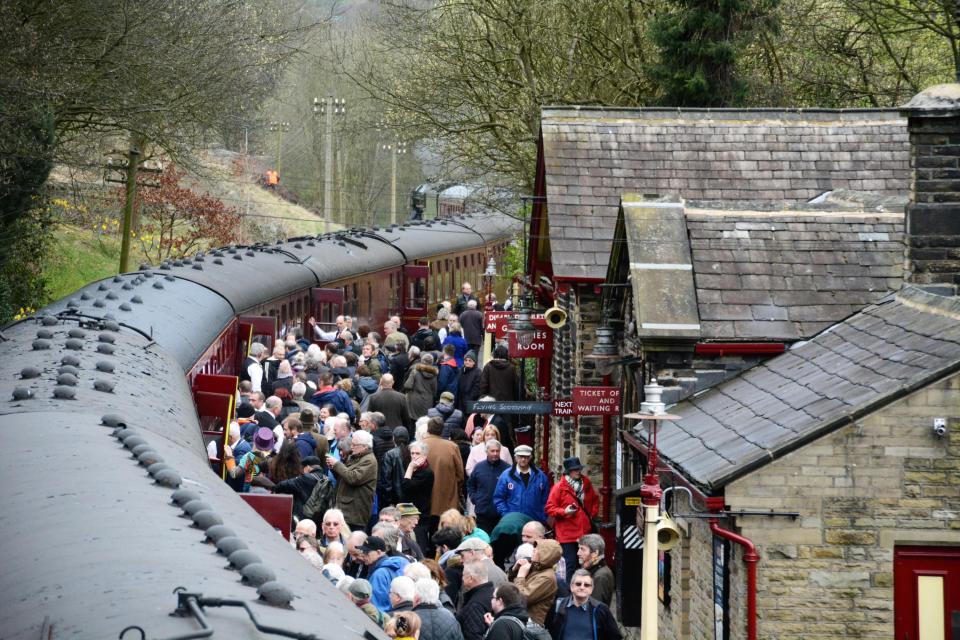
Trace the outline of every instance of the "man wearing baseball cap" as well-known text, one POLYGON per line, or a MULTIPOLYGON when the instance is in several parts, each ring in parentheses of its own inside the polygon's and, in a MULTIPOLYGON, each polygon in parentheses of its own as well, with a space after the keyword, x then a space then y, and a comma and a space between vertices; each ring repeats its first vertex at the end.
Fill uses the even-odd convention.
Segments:
POLYGON ((389 596, 391 582, 396 577, 403 575, 403 570, 410 563, 403 555, 387 556, 387 543, 379 536, 369 536, 364 543, 359 546, 358 550, 363 562, 368 568, 368 573, 372 591, 371 600, 378 610, 382 612, 389 612, 391 605, 389 596))
POLYGON ((545 506, 550 490, 550 481, 543 472, 531 464, 533 451, 529 445, 519 445, 514 450, 515 465, 504 471, 498 480, 494 493, 494 504, 501 517, 509 513, 519 512, 541 522, 546 522, 545 506))

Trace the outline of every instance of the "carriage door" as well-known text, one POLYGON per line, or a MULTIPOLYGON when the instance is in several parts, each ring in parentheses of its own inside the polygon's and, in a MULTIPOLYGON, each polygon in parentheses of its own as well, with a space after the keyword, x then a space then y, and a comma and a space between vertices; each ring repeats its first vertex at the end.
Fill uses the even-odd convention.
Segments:
POLYGON ((240 315, 237 320, 238 331, 237 336, 238 347, 236 353, 236 371, 241 371, 244 361, 249 354, 250 348, 253 343, 258 342, 267 347, 268 353, 272 351, 273 345, 276 338, 278 318, 271 316, 244 316, 240 315))
MULTIPOLYGON (((315 319, 317 324, 324 332, 336 331, 336 318, 343 313, 344 290, 339 288, 311 288, 312 315, 315 319)), ((315 334, 311 334, 309 340, 322 346, 326 345, 327 341, 318 340, 315 334)))
POLYGON ((403 323, 412 334, 417 330, 419 317, 429 316, 427 310, 429 266, 425 265, 408 265, 403 267, 403 273, 404 281, 402 291, 402 311, 401 318, 403 323))
POLYGON ((950 640, 960 638, 960 548, 951 547, 896 546, 894 554, 894 594, 895 640, 950 640))
POLYGON ((233 416, 238 380, 236 376, 200 374, 194 378, 192 390, 195 404, 200 421, 204 445, 208 446, 214 441, 216 457, 210 459, 211 466, 221 478, 225 478, 225 468, 223 464, 223 448, 226 441, 227 427, 233 416))

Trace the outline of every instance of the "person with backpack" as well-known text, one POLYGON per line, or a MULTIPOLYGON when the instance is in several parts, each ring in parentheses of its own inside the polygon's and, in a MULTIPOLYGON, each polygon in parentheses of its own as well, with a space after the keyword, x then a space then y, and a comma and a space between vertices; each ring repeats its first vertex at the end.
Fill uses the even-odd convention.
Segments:
POLYGON ((327 476, 325 463, 318 456, 306 456, 301 461, 303 473, 299 476, 278 482, 272 487, 272 492, 278 494, 288 494, 293 496, 293 514, 297 521, 308 519, 316 521, 324 512, 331 503, 334 495, 334 489, 327 476))
POLYGON ((490 603, 492 611, 484 614, 484 620, 489 627, 484 640, 550 640, 550 636, 544 628, 535 626, 528 627, 529 617, 525 604, 524 598, 516 586, 509 584, 499 586, 495 589, 490 603))
POLYGON ((570 581, 571 595, 557 599, 548 616, 546 626, 554 640, 620 640, 622 635, 611 611, 605 604, 591 597, 593 590, 593 577, 587 569, 578 569, 573 574, 570 581))

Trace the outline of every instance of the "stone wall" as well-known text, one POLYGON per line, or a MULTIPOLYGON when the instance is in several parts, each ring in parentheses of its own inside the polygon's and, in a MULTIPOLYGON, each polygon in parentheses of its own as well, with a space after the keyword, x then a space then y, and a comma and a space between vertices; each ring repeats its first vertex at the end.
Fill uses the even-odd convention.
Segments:
MULTIPOLYGON (((602 385, 602 376, 596 371, 592 362, 583 359, 591 353, 595 339, 595 332, 600 320, 600 295, 593 293, 592 285, 564 294, 558 294, 558 305, 568 313, 567 325, 554 333, 553 373, 551 394, 553 398, 570 398, 574 386, 602 385)), ((572 418, 551 418, 550 469, 560 469, 564 457, 579 456, 584 464, 590 467, 591 478, 599 490, 602 459, 602 418, 581 416, 576 429, 572 418)))
POLYGON ((932 114, 918 112, 909 117, 910 146, 914 185, 911 201, 907 208, 908 253, 912 282, 920 284, 939 283, 960 285, 960 119, 955 112, 952 117, 938 117, 936 111, 932 114))
MULTIPOLYGON (((757 544, 761 557, 758 572, 759 637, 780 640, 796 639, 815 640, 840 637, 889 638, 893 636, 893 550, 895 544, 960 544, 960 375, 955 375, 900 400, 870 416, 818 440, 726 486, 726 501, 731 509, 766 509, 801 512, 796 522, 780 517, 738 517, 739 531, 757 544), (939 439, 932 431, 933 417, 946 417, 949 425, 948 436, 939 439)), ((743 625, 745 601, 735 585, 743 583, 742 555, 738 551, 732 564, 741 573, 730 581, 736 597, 731 599, 731 640, 746 637, 743 625)), ((709 545, 709 540, 691 540, 691 544, 709 545)))

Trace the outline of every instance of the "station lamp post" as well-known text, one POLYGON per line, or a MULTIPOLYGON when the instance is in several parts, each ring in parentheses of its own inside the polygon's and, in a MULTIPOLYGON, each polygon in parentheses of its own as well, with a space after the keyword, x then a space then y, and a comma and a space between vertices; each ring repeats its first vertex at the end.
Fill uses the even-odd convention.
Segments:
POLYGON ((644 385, 644 400, 641 404, 639 413, 626 414, 623 418, 639 420, 649 430, 647 471, 641 486, 640 495, 643 508, 644 541, 642 563, 641 640, 657 640, 658 628, 658 577, 659 551, 658 528, 661 519, 660 502, 663 494, 658 473, 657 433, 660 422, 680 420, 679 416, 667 414, 662 399, 663 388, 653 377, 649 384, 644 385))
MULTIPOLYGON (((494 281, 497 275, 496 262, 494 258, 490 257, 487 264, 486 269, 482 276, 483 286, 486 296, 484 307, 484 313, 488 313, 494 310, 491 296, 494 281)), ((493 334, 485 331, 482 352, 482 363, 485 364, 490 361, 492 350, 493 334)))

